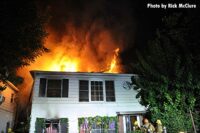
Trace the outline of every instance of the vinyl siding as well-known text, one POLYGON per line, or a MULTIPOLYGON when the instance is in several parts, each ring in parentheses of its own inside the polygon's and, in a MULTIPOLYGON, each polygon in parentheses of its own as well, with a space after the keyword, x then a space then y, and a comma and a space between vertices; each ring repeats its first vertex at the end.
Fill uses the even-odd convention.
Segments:
POLYGON ((36 118, 64 118, 69 117, 69 133, 78 133, 78 118, 81 117, 98 116, 96 115, 103 116, 116 116, 117 112, 140 111, 144 111, 144 107, 140 105, 135 97, 136 93, 133 89, 127 90, 123 88, 123 81, 131 81, 131 74, 116 75, 96 74, 98 75, 87 73, 89 74, 81 75, 77 74, 73 75, 74 74, 66 75, 54 75, 56 76, 45 74, 40 74, 36 75, 33 90, 32 112, 31 113, 31 124, 30 133, 33 133, 35 129, 35 122, 36 118), (95 101, 83 102, 79 102, 79 80, 89 80, 89 89, 90 87, 90 81, 103 81, 104 94, 105 92, 105 80, 113 80, 115 88, 115 102, 106 102, 106 98, 104 95, 104 101, 95 101), (39 86, 40 78, 64 79, 69 79, 69 93, 68 98, 56 98, 38 97, 39 93, 39 86))
POLYGON ((0 105, 0 131, 2 131, 2 129, 5 133, 6 129, 6 123, 9 122, 10 122, 10 126, 13 126, 14 123, 13 122, 15 113, 16 103, 13 101, 11 104, 11 96, 13 93, 16 97, 16 92, 8 86, 5 90, 0 93, 5 97, 5 101, 0 105))

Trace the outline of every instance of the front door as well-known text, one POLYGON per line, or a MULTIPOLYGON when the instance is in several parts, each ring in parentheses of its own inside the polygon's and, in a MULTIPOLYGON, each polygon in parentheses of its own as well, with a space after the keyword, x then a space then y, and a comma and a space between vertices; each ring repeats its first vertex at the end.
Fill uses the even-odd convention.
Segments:
POLYGON ((141 126, 142 122, 143 116, 139 114, 121 114, 119 115, 118 116, 118 121, 119 129, 119 133, 130 133, 134 131, 134 124, 137 120, 138 124, 138 126, 141 126))
POLYGON ((135 115, 127 115, 126 114, 125 119, 126 125, 125 123, 126 127, 126 132, 130 132, 133 131, 133 126, 135 121, 137 121, 137 116, 135 115))

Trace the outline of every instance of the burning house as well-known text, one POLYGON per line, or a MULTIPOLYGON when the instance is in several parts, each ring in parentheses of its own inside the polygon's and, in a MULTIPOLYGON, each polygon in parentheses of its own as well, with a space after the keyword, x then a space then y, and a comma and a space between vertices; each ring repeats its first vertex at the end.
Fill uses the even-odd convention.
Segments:
POLYGON ((91 131, 95 133, 104 130, 111 132, 117 132, 121 133, 133 130, 133 124, 136 120, 140 124, 142 120, 142 115, 145 111, 145 108, 139 104, 138 100, 135 98, 136 92, 132 88, 130 83, 132 74, 101 73, 75 72, 37 71, 31 71, 31 74, 34 80, 32 91, 32 100, 31 115, 30 128, 29 132, 32 133, 36 132, 41 133, 44 131, 54 130, 55 132, 59 133, 68 131, 70 133, 87 132, 91 131))
MULTIPOLYGON (((137 120, 141 123, 142 115, 145 111, 144 107, 140 105, 135 96, 137 92, 132 89, 130 83, 132 74, 119 74, 123 72, 119 56, 120 51, 124 49, 120 41, 114 40, 111 34, 108 30, 96 27, 96 24, 90 28, 90 32, 85 32, 74 30, 73 25, 72 27, 68 26, 70 29, 67 34, 62 36, 63 37, 56 41, 57 36, 52 31, 45 43, 50 50, 50 52, 45 54, 37 59, 34 63, 29 66, 18 71, 21 76, 22 74, 25 78, 21 93, 22 94, 30 94, 29 92, 31 89, 31 112, 30 133, 36 132, 39 133, 44 131, 53 130, 56 132, 64 132, 68 131, 69 133, 86 132, 91 131, 107 130, 111 132, 117 132, 121 133, 133 130, 133 122, 137 120), (32 77, 28 77, 27 71, 31 71, 32 77), (98 31, 94 37, 92 30, 98 31), (32 79, 33 78, 33 84, 31 88, 32 79)), ((27 95, 21 97, 28 97, 27 95)), ((22 99, 21 101, 26 101, 22 99)))
POLYGON ((113 16, 105 17, 100 17, 99 14, 103 14, 107 15, 110 10, 110 6, 105 6, 105 1, 94 2, 90 1, 82 3, 82 8, 77 7, 78 10, 71 10, 72 6, 68 3, 56 2, 56 4, 52 1, 48 7, 52 15, 51 21, 47 25, 46 29, 49 34, 45 41, 45 45, 50 51, 37 58, 31 65, 18 70, 18 74, 25 78, 20 90, 22 106, 31 92, 31 112, 30 133, 36 132, 39 133, 46 130, 55 130, 58 132, 65 132, 74 133, 87 131, 92 129, 96 131, 106 129, 112 132, 117 130, 121 133, 132 130, 132 122, 136 120, 141 121, 142 114, 146 110, 139 103, 135 97, 137 92, 130 88, 131 78, 132 74, 119 74, 124 72, 124 68, 119 56, 121 52, 130 48, 134 41, 132 32, 123 32, 130 28, 130 23, 127 23, 131 14, 127 12, 127 5, 119 4, 119 8, 113 9, 117 17, 113 20, 113 16), (120 14, 118 9, 126 14, 120 14), (32 77, 29 74, 30 70, 32 77), (32 83, 32 78, 34 82, 32 83))

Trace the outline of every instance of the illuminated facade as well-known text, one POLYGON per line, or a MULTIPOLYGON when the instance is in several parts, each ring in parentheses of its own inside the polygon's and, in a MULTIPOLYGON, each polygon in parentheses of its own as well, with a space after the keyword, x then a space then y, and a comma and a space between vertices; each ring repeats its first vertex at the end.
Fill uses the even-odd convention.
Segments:
POLYGON ((142 115, 145 111, 145 108, 139 104, 138 100, 135 98, 136 92, 132 88, 130 84, 132 74, 122 74, 100 73, 69 72, 60 72, 38 71, 31 71, 32 76, 34 80, 32 91, 32 95, 31 99, 32 103, 31 112, 30 133, 46 131, 50 129, 55 130, 60 133, 66 132, 67 128, 69 133, 75 133, 82 132, 78 120, 79 118, 96 117, 96 116, 103 117, 117 117, 118 132, 122 133, 128 131, 132 131, 132 124, 135 120, 139 121, 139 125, 142 119, 142 115), (42 129, 37 123, 38 120, 43 120, 44 124, 42 129), (65 117, 68 121, 68 126, 67 126, 61 122, 65 117))
POLYGON ((14 125, 15 116, 16 112, 16 105, 15 98, 17 94, 18 90, 19 91, 11 82, 7 81, 4 83, 0 82, 1 85, 6 87, 5 90, 1 91, 0 92, 0 132, 2 132, 6 133, 8 129, 8 128, 12 128, 14 125))

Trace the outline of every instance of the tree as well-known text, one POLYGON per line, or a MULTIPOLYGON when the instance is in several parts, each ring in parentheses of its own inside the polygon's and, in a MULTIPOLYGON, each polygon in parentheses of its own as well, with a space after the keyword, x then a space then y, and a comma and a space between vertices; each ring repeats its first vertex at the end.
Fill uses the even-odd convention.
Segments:
POLYGON ((164 27, 160 30, 157 29, 156 38, 148 42, 148 49, 143 52, 137 52, 138 62, 135 66, 139 76, 137 77, 133 77, 132 81, 136 86, 134 89, 138 91, 138 93, 136 97, 140 99, 141 104, 147 107, 149 113, 153 121, 157 119, 161 119, 168 129, 169 133, 176 133, 179 131, 191 131, 192 127, 191 120, 189 116, 189 111, 191 110, 194 112, 199 106, 199 101, 200 91, 199 72, 197 68, 199 67, 198 57, 200 57, 198 53, 194 52, 195 48, 199 47, 199 40, 197 36, 199 36, 199 32, 192 33, 197 37, 192 36, 192 40, 190 32, 194 30, 194 28, 191 23, 193 22, 194 16, 187 16, 180 13, 175 13, 167 17, 163 18, 164 27))
MULTIPOLYGON (((45 40, 44 40, 47 35, 45 29, 45 25, 47 22, 48 17, 40 12, 37 8, 36 4, 36 0, 2 0, 0 3, 0 60, 0 82, 5 82, 7 79, 16 85, 23 82, 22 78, 16 75, 16 72, 18 68, 28 65, 44 52, 49 50, 43 46, 45 40)), ((18 103, 17 110, 17 115, 16 119, 15 126, 20 125, 20 121, 27 121, 26 114, 27 109, 23 109, 18 103), (20 118, 19 116, 20 113, 20 118)), ((0 84, 0 92, 4 90, 6 86, 0 84)))
POLYGON ((44 37, 45 38, 47 34, 44 28, 45 23, 46 21, 46 17, 40 15, 38 11, 37 12, 36 4, 34 0, 20 0, 16 1, 8 0, 4 0, 0 2, 0 30, 0 48, 1 46, 0 53, 1 54, 0 59, 1 63, 0 64, 0 81, 9 80, 13 82, 14 84, 19 83, 23 80, 22 79, 16 76, 16 70, 20 67, 22 67, 28 65, 32 62, 33 62, 36 57, 40 55, 47 50, 43 45, 44 41, 44 37))

